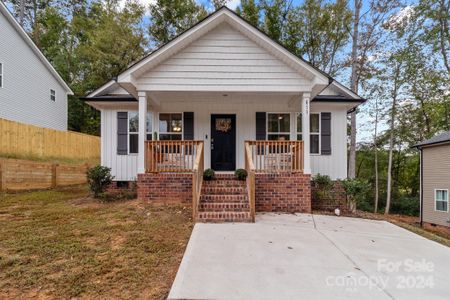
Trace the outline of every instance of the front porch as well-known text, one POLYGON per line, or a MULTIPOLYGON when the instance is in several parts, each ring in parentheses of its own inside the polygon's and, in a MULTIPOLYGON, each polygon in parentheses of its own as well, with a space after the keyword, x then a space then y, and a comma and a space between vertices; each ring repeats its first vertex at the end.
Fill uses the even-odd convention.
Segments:
POLYGON ((213 181, 203 181, 205 145, 203 141, 145 141, 145 173, 138 175, 138 197, 144 199, 162 201, 192 202, 193 219, 197 221, 210 222, 230 221, 234 222, 243 221, 254 222, 256 211, 273 212, 311 212, 311 198, 310 175, 304 173, 304 141, 246 141, 244 145, 245 168, 248 175, 246 181, 239 181, 234 178, 234 174, 218 174, 213 181))

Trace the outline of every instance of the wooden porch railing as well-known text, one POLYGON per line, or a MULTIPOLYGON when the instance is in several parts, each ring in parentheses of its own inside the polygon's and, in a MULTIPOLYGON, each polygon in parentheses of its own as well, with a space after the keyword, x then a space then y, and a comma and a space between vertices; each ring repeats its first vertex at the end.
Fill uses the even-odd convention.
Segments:
POLYGON ((285 171, 296 172, 303 172, 304 161, 303 160, 303 141, 246 141, 246 153, 248 145, 249 158, 248 159, 252 161, 255 172, 281 172, 285 171))
POLYGON ((204 143, 201 141, 146 141, 145 146, 146 151, 145 160, 146 172, 149 173, 168 172, 185 173, 193 172, 192 181, 192 193, 193 219, 196 220, 198 216, 198 209, 203 179, 204 167, 204 143))
POLYGON ((202 141, 198 146, 193 168, 192 190, 193 212, 193 220, 195 221, 198 216, 198 209, 199 205, 202 186, 203 181, 204 165, 204 145, 202 141))
POLYGON ((191 172, 194 170, 195 162, 201 145, 203 149, 203 141, 146 141, 145 144, 146 153, 145 158, 146 173, 169 172, 191 172))
POLYGON ((249 201, 250 210, 250 214, 252 222, 255 222, 255 168, 252 157, 251 147, 249 142, 245 142, 245 168, 247 172, 247 186, 249 201))

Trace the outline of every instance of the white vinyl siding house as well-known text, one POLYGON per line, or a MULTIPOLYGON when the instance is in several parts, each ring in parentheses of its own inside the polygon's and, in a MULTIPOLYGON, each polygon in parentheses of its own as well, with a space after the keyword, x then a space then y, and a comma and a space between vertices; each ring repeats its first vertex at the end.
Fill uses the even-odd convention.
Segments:
MULTIPOLYGON (((184 139, 192 132, 190 139, 202 141, 205 147, 204 158, 205 169, 212 166, 212 152, 214 148, 212 120, 214 116, 232 115, 235 122, 236 141, 231 146, 236 154, 234 164, 236 168, 244 168, 244 142, 255 140, 297 140, 301 135, 304 145, 305 174, 326 174, 335 179, 347 178, 347 112, 362 102, 361 98, 275 43, 227 9, 223 8, 186 32, 119 75, 116 81, 111 81, 87 96, 88 103, 101 111, 102 164, 110 167, 117 181, 136 180, 137 174, 144 171, 145 157, 143 140, 139 140, 139 154, 130 155, 118 154, 118 114, 139 111, 139 116, 152 115, 153 136, 161 140, 167 139, 174 140, 184 139), (187 114, 192 117, 192 124, 186 119, 187 114), (192 125, 192 130, 187 130, 186 125, 192 125)), ((150 136, 143 128, 139 133, 139 137, 150 136)), ((139 124, 146 124, 147 120, 139 120, 139 124)))
POLYGON ((67 95, 72 93, 70 89, 16 21, 4 4, 0 2, 0 74, 0 118, 37 126, 61 130, 67 130, 67 95))

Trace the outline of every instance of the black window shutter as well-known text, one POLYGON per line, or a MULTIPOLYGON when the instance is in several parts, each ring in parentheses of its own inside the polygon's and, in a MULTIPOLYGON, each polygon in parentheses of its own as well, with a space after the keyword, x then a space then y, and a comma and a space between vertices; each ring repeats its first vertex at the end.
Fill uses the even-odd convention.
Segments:
POLYGON ((331 147, 331 113, 329 112, 322 112, 321 115, 321 154, 324 155, 331 155, 332 150, 331 147))
POLYGON ((128 153, 128 113, 126 112, 118 112, 117 115, 117 154, 120 155, 127 155, 128 153))
POLYGON ((266 112, 256 112, 256 140, 266 140, 266 112))
POLYGON ((184 129, 183 127, 184 136, 184 140, 193 140, 194 138, 194 112, 184 112, 183 115, 183 120, 184 129))

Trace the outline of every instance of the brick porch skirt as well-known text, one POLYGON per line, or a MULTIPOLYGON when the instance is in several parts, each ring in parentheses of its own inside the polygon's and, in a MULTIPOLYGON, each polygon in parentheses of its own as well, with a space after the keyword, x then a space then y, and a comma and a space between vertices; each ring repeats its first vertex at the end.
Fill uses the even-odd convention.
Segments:
POLYGON ((138 174, 137 190, 138 198, 140 199, 169 202, 192 203, 192 173, 146 173, 144 174, 138 174))
POLYGON ((255 177, 255 204, 256 212, 287 212, 291 213, 296 212, 303 212, 307 213, 311 212, 311 188, 310 175, 296 172, 282 172, 278 173, 257 173, 255 177))
MULTIPOLYGON (((280 173, 260 173, 255 175, 255 207, 257 212, 286 212, 290 213, 297 212, 311 212, 311 190, 310 175, 296 172, 284 172, 280 173)), ((137 189, 138 199, 173 202, 188 203, 192 202, 192 173, 147 173, 145 174, 138 174, 137 189)))

